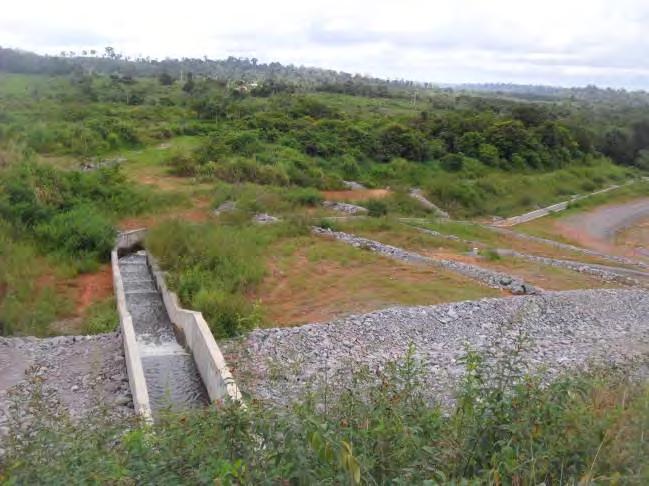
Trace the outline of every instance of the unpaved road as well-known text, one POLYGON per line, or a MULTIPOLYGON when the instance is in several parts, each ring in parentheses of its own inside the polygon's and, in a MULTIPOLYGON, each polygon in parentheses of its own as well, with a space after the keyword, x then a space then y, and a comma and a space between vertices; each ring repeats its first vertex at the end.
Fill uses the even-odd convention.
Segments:
MULTIPOLYGON (((578 242, 584 246, 601 251, 613 253, 629 253, 630 249, 616 246, 616 235, 621 231, 649 218, 649 198, 643 198, 621 204, 606 205, 587 212, 581 213, 562 219, 555 224, 563 235, 578 242)), ((649 241, 645 241, 645 245, 649 246, 649 241)))

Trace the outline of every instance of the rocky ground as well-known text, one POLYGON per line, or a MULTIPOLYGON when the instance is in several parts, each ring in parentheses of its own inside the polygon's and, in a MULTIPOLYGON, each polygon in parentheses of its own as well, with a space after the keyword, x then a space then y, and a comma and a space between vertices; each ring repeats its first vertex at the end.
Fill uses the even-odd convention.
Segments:
POLYGON ((381 369, 387 361, 403 358, 410 345, 414 346, 416 359, 421 363, 426 387, 425 393, 432 400, 450 401, 453 387, 464 370, 461 360, 468 347, 503 357, 520 346, 522 360, 529 369, 543 371, 549 378, 563 371, 584 367, 596 363, 609 366, 637 364, 640 372, 646 375, 649 351, 649 293, 642 290, 609 290, 553 292, 508 298, 488 299, 433 306, 408 308, 398 307, 350 317, 324 324, 313 324, 292 328, 258 329, 241 339, 222 342, 221 347, 243 392, 254 398, 282 405, 288 404, 313 387, 328 383, 333 391, 349 385, 353 371, 366 367, 371 371, 381 369))
POLYGON ((121 337, 117 332, 94 336, 68 336, 43 339, 33 338, 0 338, 0 436, 0 453, 2 446, 2 439, 9 431, 11 424, 24 428, 28 427, 35 413, 42 414, 38 407, 45 407, 47 413, 54 415, 66 415, 74 420, 103 409, 116 418, 131 416, 133 412, 121 337), (40 400, 36 403, 31 399, 40 395, 40 400))
POLYGON ((501 288, 516 295, 527 294, 536 294, 541 290, 516 277, 474 265, 457 261, 430 257, 365 238, 342 232, 333 231, 329 229, 314 227, 313 233, 321 236, 333 238, 359 248, 365 249, 397 260, 411 263, 432 265, 452 271, 485 284, 493 288, 501 288))

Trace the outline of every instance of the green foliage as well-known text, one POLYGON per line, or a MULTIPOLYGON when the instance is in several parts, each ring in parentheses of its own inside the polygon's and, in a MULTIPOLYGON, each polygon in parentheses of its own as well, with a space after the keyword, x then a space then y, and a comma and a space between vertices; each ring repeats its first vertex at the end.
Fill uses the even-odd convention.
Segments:
POLYGON ((48 327, 50 323, 70 310, 69 304, 56 290, 52 285, 41 279, 43 275, 50 275, 56 270, 37 254, 38 253, 29 242, 19 240, 10 226, 0 219, 0 335, 29 335, 44 336, 49 334, 48 327))
POLYGON ((363 203, 368 210, 368 215, 372 217, 379 217, 387 215, 388 211, 388 205, 383 201, 379 199, 371 199, 363 203))
POLYGON ((89 172, 62 171, 46 165, 25 162, 21 164, 15 164, 0 173, 0 217, 12 224, 15 229, 25 237, 32 237, 37 241, 41 252, 57 255, 75 263, 79 270, 86 270, 93 267, 97 262, 106 260, 114 243, 115 230, 112 225, 112 217, 138 213, 160 200, 143 189, 136 189, 126 181, 117 167, 89 172))
POLYGON ((352 384, 333 397, 329 388, 319 389, 289 411, 251 402, 245 410, 235 404, 161 417, 153 428, 121 421, 115 424, 99 416, 76 422, 52 416, 35 395, 31 405, 44 413, 27 436, 13 432, 0 478, 9 484, 127 483, 164 484, 554 484, 603 483, 644 484, 649 478, 646 462, 649 447, 644 437, 649 416, 646 385, 625 381, 621 375, 597 373, 569 378, 565 376, 545 386, 538 377, 525 374, 516 355, 492 365, 471 350, 465 357, 466 374, 458 389, 455 404, 445 409, 424 400, 421 370, 411 351, 402 361, 387 364, 385 371, 354 370, 352 384), (492 380, 495 373, 504 372, 502 380, 492 380))
POLYGON ((86 314, 84 326, 84 333, 89 334, 96 334, 112 332, 116 330, 119 325, 119 319, 116 308, 116 302, 114 297, 101 301, 97 301, 91 305, 86 314))
POLYGON ((308 226, 297 226, 290 223, 281 223, 267 227, 211 225, 194 225, 177 221, 172 221, 160 225, 151 231, 147 238, 147 247, 159 259, 162 266, 169 271, 169 284, 177 292, 184 306, 203 312, 216 338, 236 335, 260 325, 260 313, 257 307, 245 298, 245 293, 253 289, 265 275, 262 253, 264 249, 278 237, 287 234, 308 232, 308 226))
POLYGON ((68 211, 57 214, 49 221, 40 223, 33 229, 43 248, 54 254, 61 254, 68 258, 91 262, 106 261, 115 242, 116 232, 108 219, 91 206, 78 206, 68 211))

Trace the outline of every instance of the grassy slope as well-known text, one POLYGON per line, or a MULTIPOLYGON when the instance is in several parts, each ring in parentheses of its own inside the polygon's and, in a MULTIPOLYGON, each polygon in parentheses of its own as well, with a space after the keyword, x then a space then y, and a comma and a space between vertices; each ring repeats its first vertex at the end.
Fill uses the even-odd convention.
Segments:
POLYGON ((298 239, 280 240, 268 249, 266 276, 257 289, 249 298, 260 301, 269 326, 290 325, 325 321, 348 314, 364 312, 395 305, 428 305, 451 301, 475 299, 490 296, 497 296, 498 292, 452 273, 436 269, 403 264, 338 243, 315 237, 303 237, 298 239))

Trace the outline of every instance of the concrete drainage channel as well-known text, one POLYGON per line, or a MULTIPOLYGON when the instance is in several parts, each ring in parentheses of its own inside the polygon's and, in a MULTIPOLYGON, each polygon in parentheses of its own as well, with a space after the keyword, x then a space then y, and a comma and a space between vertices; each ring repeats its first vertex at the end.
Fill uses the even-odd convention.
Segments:
POLYGON ((136 413, 149 421, 163 409, 175 410, 205 406, 210 402, 228 399, 241 401, 241 395, 227 367, 221 352, 201 313, 182 309, 178 304, 177 296, 167 289, 163 274, 151 256, 140 249, 147 231, 143 229, 120 234, 117 244, 111 255, 114 285, 123 340, 129 381, 136 413))

